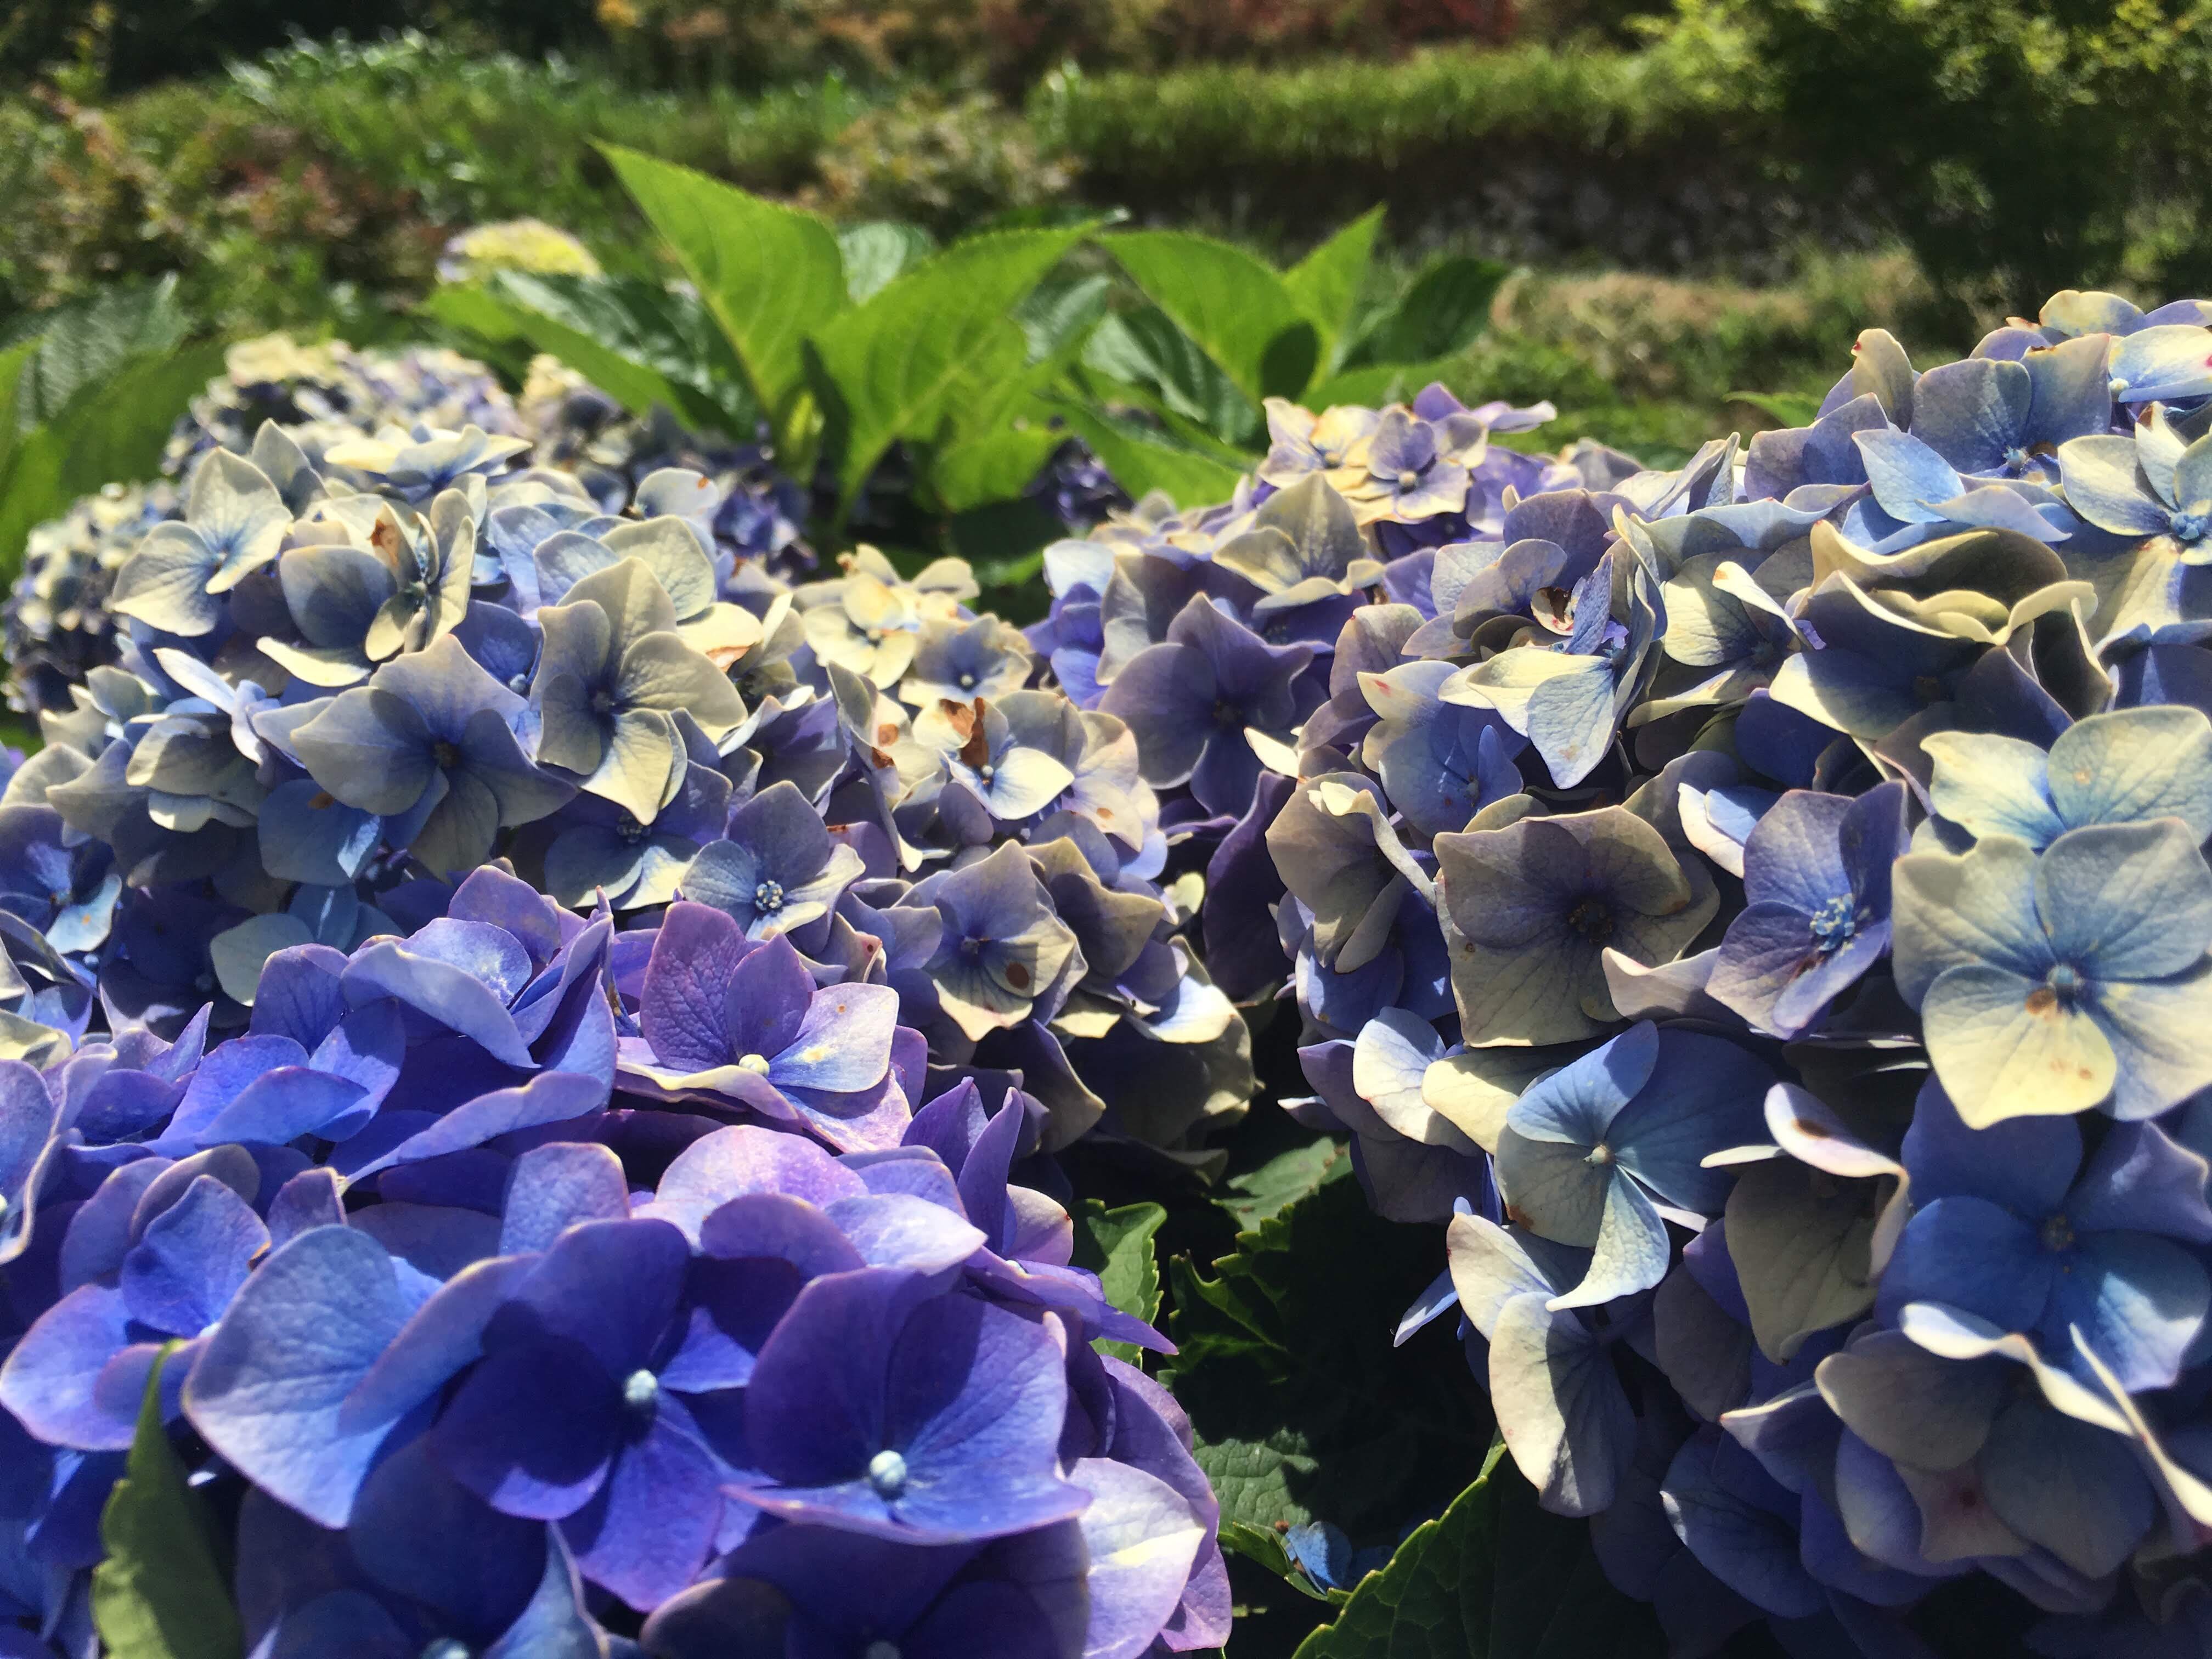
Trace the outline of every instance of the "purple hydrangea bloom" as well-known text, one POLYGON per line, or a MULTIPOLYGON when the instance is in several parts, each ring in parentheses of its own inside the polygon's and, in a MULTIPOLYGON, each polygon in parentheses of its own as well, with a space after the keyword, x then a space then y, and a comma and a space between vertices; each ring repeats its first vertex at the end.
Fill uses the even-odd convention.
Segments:
POLYGON ((1286 732, 1303 712, 1297 681, 1314 655, 1309 646, 1272 646, 1212 604, 1194 596, 1170 623, 1165 640, 1142 651, 1115 675, 1099 706, 1127 721, 1135 734, 1146 781, 1159 787, 1188 781, 1195 798, 1210 811, 1239 817, 1248 805, 1262 766, 1245 735, 1249 728, 1275 735, 1286 732))
POLYGON ((1705 991, 1763 1031, 1790 1037, 1817 1021, 1827 1006, 1887 953, 1890 870, 1905 842, 1904 785, 1891 782, 1854 799, 1792 791, 1761 817, 1743 845, 1742 864, 1748 907, 1731 922, 1705 991))
POLYGON ((783 937, 750 940, 725 912, 679 901, 656 935, 640 1002, 641 1036, 621 1040, 623 1085, 670 1101, 696 1101, 806 1127, 841 1148, 894 1145, 908 1116, 908 1103, 892 1066, 900 998, 886 986, 848 983, 818 988, 796 950, 783 937))

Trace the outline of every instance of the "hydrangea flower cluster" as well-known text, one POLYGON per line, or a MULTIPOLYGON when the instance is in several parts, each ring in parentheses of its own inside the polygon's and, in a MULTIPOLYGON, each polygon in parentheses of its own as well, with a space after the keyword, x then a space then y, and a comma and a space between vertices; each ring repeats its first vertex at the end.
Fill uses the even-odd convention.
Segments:
MULTIPOLYGON (((356 491, 374 489, 377 477, 330 461, 331 447, 374 439, 387 427, 459 431, 474 426, 494 436, 527 439, 534 466, 573 473, 604 514, 685 512, 709 538, 716 578, 729 594, 753 581, 750 565, 784 580, 811 574, 817 558, 803 537, 812 501, 803 484, 780 471, 765 440, 741 443, 687 430, 664 410, 638 417, 552 356, 534 358, 519 398, 511 398, 487 368, 443 348, 361 352, 337 341, 305 347, 280 333, 231 348, 224 376, 211 382, 173 431, 163 461, 167 480, 152 485, 112 485, 30 532, 21 569, 0 611, 9 706, 27 713, 68 704, 70 686, 117 655, 106 602, 116 572, 154 526, 184 515, 183 479, 215 448, 246 457, 263 423, 278 424, 319 471, 356 491), (640 495, 647 480, 672 470, 703 475, 718 494, 711 512, 640 495)), ((1109 473, 1079 441, 1069 441, 1025 492, 1070 528, 1087 526, 1128 502, 1109 473)), ((514 228, 494 225, 469 236, 514 228)))
POLYGON ((257 1653, 368 1652, 605 1653, 609 1626, 656 1656, 758 1651, 1142 1655, 1218 1644, 1228 1620, 1213 1502, 1170 1396, 1094 1340, 1166 1346, 1073 1267, 1068 1212, 1027 1183, 1047 1111, 1021 1091, 963 1080, 919 1109, 927 1052, 884 984, 817 981, 787 936, 751 939, 726 911, 680 901, 648 935, 569 913, 495 867, 462 881, 441 916, 346 953, 308 942, 270 958, 247 1032, 218 1040, 204 1008, 171 1042, 142 1026, 82 1044, 57 1065, 3 1061, 9 1347, 0 1370, 0 1457, 13 1515, 0 1604, 64 1653, 86 1650, 85 1572, 102 1554, 96 1522, 147 1396, 208 1448, 207 1480, 235 1498, 240 1609, 257 1653))
POLYGON ((518 402, 519 418, 534 441, 537 462, 577 473, 589 493, 611 512, 620 512, 644 479, 665 468, 677 467, 705 475, 721 493, 709 524, 718 570, 726 580, 741 563, 757 561, 787 576, 811 572, 817 559, 802 538, 810 504, 805 490, 774 466, 769 445, 726 442, 689 432, 664 410, 645 417, 632 416, 577 372, 543 353, 533 359, 518 402))
POLYGON ((9 706, 27 713, 69 705, 70 686, 115 659, 118 648, 106 600, 116 574, 155 525, 183 517, 185 496, 177 483, 213 449, 246 455, 263 423, 282 424, 303 452, 319 459, 331 445, 369 437, 384 426, 477 427, 507 436, 523 430, 514 404, 486 368, 448 350, 358 351, 339 342, 306 346, 281 333, 236 344, 226 355, 226 372, 196 397, 169 436, 163 460, 164 480, 149 485, 112 484, 29 533, 21 570, 0 612, 0 641, 7 662, 9 706))
POLYGON ((1018 631, 971 609, 972 574, 949 559, 908 577, 865 548, 830 580, 788 586, 757 562, 717 569, 715 483, 672 467, 644 477, 618 514, 513 434, 396 424, 308 450, 274 421, 191 467, 181 506, 118 563, 108 599, 117 651, 40 714, 45 748, 0 773, 0 1607, 61 1652, 82 1651, 100 1514, 148 1395, 236 1518, 240 1609, 255 1652, 473 1652, 821 1653, 1151 1655, 1219 1645, 1230 1613, 1212 1499, 1182 1415, 1158 1386, 1093 1344, 1166 1345, 1079 1268, 1055 1152, 1087 1133, 1152 1160, 1218 1165, 1205 1141, 1252 1093, 1247 1028, 1195 958, 1188 906, 1164 888, 1171 836, 1127 723, 1037 686, 1044 666, 1018 631))
POLYGON ((1399 1334, 1452 1312, 1513 1456, 1552 1510, 1593 1517, 1599 1557, 1619 1587, 1655 1602, 1678 1652, 1700 1654, 1764 1620, 1796 1651, 1918 1654, 1911 1610, 1948 1579, 1988 1574, 2040 1610, 2036 1650, 2053 1655, 2197 1653, 2212 1632, 2210 1418, 2212 1051, 2212 306, 2191 301, 2147 313, 2107 295, 2071 293, 1924 372, 1875 330, 1808 427, 1715 441, 1671 472, 1585 444, 1553 460, 1508 451, 1498 436, 1549 411, 1465 407, 1437 386, 1388 410, 1268 408, 1273 450, 1232 501, 1198 512, 1139 511, 1047 555, 1053 612, 1030 635, 1073 699, 1127 721, 1168 825, 1214 837, 1201 924, 1216 981, 1235 997, 1296 996, 1311 1125, 1349 1135, 1358 1177, 1382 1216, 1443 1224, 1445 1269, 1399 1334))
POLYGON ((501 270, 593 277, 603 274, 599 261, 586 246, 572 234, 533 216, 477 224, 448 238, 437 264, 437 279, 447 283, 465 282, 501 270))

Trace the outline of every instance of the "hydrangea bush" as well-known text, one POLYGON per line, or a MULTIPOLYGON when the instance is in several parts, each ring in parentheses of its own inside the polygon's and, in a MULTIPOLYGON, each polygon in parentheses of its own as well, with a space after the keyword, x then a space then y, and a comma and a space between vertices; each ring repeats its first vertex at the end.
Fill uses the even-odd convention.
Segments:
MULTIPOLYGON (((1146 499, 1044 551, 1049 612, 1024 629, 981 611, 967 565, 807 550, 808 496, 750 450, 623 411, 574 372, 541 360, 517 404, 466 359, 259 345, 194 406, 165 484, 105 495, 40 533, 9 613, 12 684, 45 745, 6 761, 0 824, 0 1593, 26 1653, 92 1655, 145 1605, 192 1606, 252 1654, 899 1655, 1127 1659, 1221 1646, 1236 1607, 1221 1545, 1342 1610, 1306 1659, 1382 1659, 1407 1628, 1491 1628, 1534 1607, 1604 1650, 1923 1656, 1960 1624, 2057 1659, 2206 1651, 2212 1232, 2212 307, 2071 292, 1924 371, 1875 330, 1808 427, 1717 441, 1670 472, 1593 444, 1534 453, 1549 406, 1264 403, 1270 447, 1222 503, 1146 499), (1255 1082, 1253 1028, 1312 1092, 1283 1103, 1311 1140, 1228 1187, 1244 1234, 1211 1280, 1176 1264, 1174 1368, 1148 1375, 1160 1215, 1078 1200, 1060 1153, 1172 1198, 1222 1174, 1255 1082), (1412 1248, 1411 1307, 1367 1295, 1412 1248)), ((1076 520, 1113 495, 1080 455, 1035 486, 1076 520)))
MULTIPOLYGON (((1172 1397, 1129 1361, 1169 1345, 1074 1259, 1100 1237, 1051 1156, 1085 1134, 1160 1169, 1218 1166, 1208 1133, 1242 1114, 1254 1086, 1245 1022, 1197 961, 1188 896, 1168 888, 1170 832, 1127 723, 1051 690, 1021 633, 973 610, 968 567, 942 559, 909 577, 869 548, 794 587, 732 523, 714 477, 644 459, 570 471, 557 429, 538 447, 495 383, 459 360, 270 349, 210 392, 178 438, 179 483, 123 526, 48 544, 18 589, 17 619, 55 647, 18 664, 45 746, 7 759, 0 817, 0 1600, 13 1652, 87 1654, 117 1628, 118 1481, 210 1512, 240 1573, 216 1606, 256 1655, 721 1653, 1143 1655, 1219 1646, 1230 1616, 1214 1503, 1172 1397), (88 542, 106 591, 67 616, 48 596, 88 542)), ((155 1546, 169 1569, 191 1553, 189 1526, 155 1546)))
MULTIPOLYGON (((1053 615, 1031 635, 1073 700, 1127 721, 1166 821, 1216 833, 1201 924, 1215 980, 1237 998, 1296 997, 1309 1125, 1346 1136, 1366 1197, 1383 1218, 1441 1226, 1440 1276, 1398 1332, 1451 1316, 1512 1457, 1552 1512, 1586 1517, 1611 1582, 1656 1607, 1677 1654, 1705 1653, 1762 1622, 1795 1653, 1920 1654, 1913 1610, 1951 1581, 1979 1575, 2033 1607, 2034 1650, 2050 1655, 2200 1654, 2212 1640, 2207 1431, 2212 980, 2212 307, 2190 301, 2146 313, 2108 295, 2071 292, 1987 337, 1967 360, 1923 368, 1874 330, 1808 427, 1717 441, 1668 473, 1587 444, 1548 459, 1499 441, 1549 411, 1465 406, 1438 385, 1390 408, 1267 406, 1273 448, 1231 501, 1202 511, 1142 511, 1048 553, 1053 615)), ((1318 1583, 1360 1537, 1290 1545, 1318 1583)))

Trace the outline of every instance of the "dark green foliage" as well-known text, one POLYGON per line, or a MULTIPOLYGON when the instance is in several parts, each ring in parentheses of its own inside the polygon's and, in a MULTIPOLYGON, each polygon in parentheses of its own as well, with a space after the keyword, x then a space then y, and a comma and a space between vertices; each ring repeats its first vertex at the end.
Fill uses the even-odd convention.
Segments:
POLYGON ((1619 1659, 1656 1658, 1665 1647, 1650 1607, 1630 1601, 1607 1583, 1590 1546, 1587 1524, 1545 1514, 1500 1444, 1492 1450, 1480 1476, 1438 1518, 1419 1528, 1400 1546, 1386 1568, 1362 1580, 1333 1626, 1315 1632, 1297 1649, 1297 1659, 1619 1659))
POLYGON ((1344 356, 1344 366, 1413 362, 1449 356, 1465 349, 1488 326, 1490 306, 1509 269, 1494 261, 1458 257, 1438 260, 1422 270, 1395 302, 1371 320, 1344 356))
POLYGON ((110 292, 38 319, 44 327, 0 350, 0 578, 12 579, 31 528, 110 482, 142 480, 155 475, 173 422, 188 401, 223 364, 220 344, 179 345, 187 328, 167 283, 148 290, 110 292))
POLYGON ((1183 1257, 1172 1263, 1176 1390, 1198 1434, 1197 1457, 1214 1482, 1226 1517, 1265 1528, 1279 1521, 1331 1520, 1360 1545, 1389 1541, 1407 1519, 1439 1508, 1479 1470, 1492 1433, 1488 1413, 1472 1376, 1450 1352, 1449 1326, 1433 1328, 1401 1351, 1389 1346, 1394 1322, 1442 1266, 1433 1231, 1376 1219, 1355 1182, 1330 1182, 1242 1237, 1207 1278, 1183 1257))
POLYGON ((1342 1142, 1323 1138, 1282 1152, 1246 1173, 1231 1177, 1215 1202, 1236 1219, 1241 1229, 1250 1230, 1275 1217, 1288 1206, 1331 1182, 1346 1178, 1352 1172, 1349 1152, 1342 1142))
POLYGON ((2107 286, 2125 279, 2175 293, 2193 291, 2212 276, 2212 239, 2196 209, 2212 170, 2201 113, 2212 79, 2212 9, 2196 0, 2149 0, 2121 7, 2094 0, 1967 0, 1935 7, 1909 0, 1688 0, 1687 23, 1765 108, 1778 156, 1802 168, 1817 196, 1851 192, 1914 248, 1931 276, 1948 289, 1996 291, 2017 307, 2063 287, 2107 286))
MULTIPOLYGON (((1158 1317, 1161 1301, 1161 1279, 1153 1240, 1168 1215, 1158 1204, 1139 1204, 1110 1210, 1097 1200, 1088 1200, 1076 1218, 1075 1265, 1097 1273, 1108 1300, 1118 1310, 1149 1322, 1158 1317)), ((1100 1350, 1134 1364, 1141 1355, 1131 1344, 1099 1339, 1100 1350)))

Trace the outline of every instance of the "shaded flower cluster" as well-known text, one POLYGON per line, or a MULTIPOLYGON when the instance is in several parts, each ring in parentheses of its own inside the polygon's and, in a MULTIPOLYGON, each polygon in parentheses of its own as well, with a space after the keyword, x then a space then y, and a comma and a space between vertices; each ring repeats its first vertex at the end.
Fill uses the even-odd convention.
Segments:
MULTIPOLYGON (((261 425, 277 423, 319 471, 353 490, 374 489, 378 475, 330 460, 331 448, 373 440, 387 427, 459 431, 473 425, 495 436, 527 439, 535 466, 573 474, 604 514, 681 514, 705 532, 724 597, 736 598, 760 566, 778 579, 805 577, 817 563, 803 535, 814 501, 805 486, 778 470, 765 442, 738 443, 687 430, 664 410, 640 418, 550 356, 534 360, 520 398, 511 398, 485 367, 441 348, 361 352, 336 341, 304 346, 280 333, 231 348, 225 375, 210 383, 172 433, 164 458, 165 483, 110 486, 30 532, 21 569, 0 611, 9 706, 26 713, 68 705, 70 685, 118 654, 106 599, 117 571, 155 526, 183 516, 189 477, 212 450, 248 456, 261 425), (711 488, 675 479, 700 474, 711 488)), ((1073 441, 1035 479, 1028 492, 1072 528, 1087 526, 1127 501, 1109 474, 1073 441)))
POLYGON ((203 1449, 201 1481, 235 1514, 239 1605, 255 1651, 417 1654, 452 1642, 470 1651, 605 1653, 610 1629, 659 1656, 748 1650, 1153 1654, 1218 1645, 1229 1621, 1213 1501, 1170 1396, 1096 1342, 1167 1346, 1071 1263, 1074 1229, 1036 1152, 1046 1109, 1018 1090, 961 1081, 917 1109, 927 1054, 884 986, 817 981, 787 937, 750 942, 726 913, 682 902, 647 936, 566 913, 499 869, 479 870, 411 934, 289 946, 269 959, 247 1033, 211 1041, 205 1009, 170 1043, 140 1026, 47 1065, 0 1061, 8 1340, 0 1370, 8 1613, 66 1651, 82 1650, 99 1511, 132 1443, 143 1400, 203 1449))
MULTIPOLYGON (((448 350, 358 351, 336 342, 304 346, 280 333, 233 346, 226 356, 226 372, 196 397, 169 436, 162 464, 167 480, 181 480, 212 450, 249 453, 256 431, 270 421, 283 426, 305 453, 319 459, 331 444, 368 437, 386 425, 477 426, 501 434, 520 430, 514 403, 486 368, 448 350)), ((23 713, 69 705, 69 686, 115 658, 117 647, 106 601, 116 573, 155 525, 183 517, 185 494, 177 483, 112 485, 74 504, 64 516, 30 531, 21 570, 0 611, 0 640, 8 663, 8 704, 23 713)))
POLYGON ((1076 1267, 1068 1190, 1051 1155, 1085 1134, 1142 1159, 1218 1168, 1208 1133, 1240 1115, 1253 1088, 1245 1023, 1196 960, 1189 909, 1166 889, 1170 836, 1126 723, 1051 690, 1021 633, 974 611, 968 568, 943 560, 910 577, 864 548, 828 580, 789 586, 753 561, 732 580, 716 567, 712 480, 662 467, 610 513, 574 471, 538 465, 528 440, 472 425, 354 431, 311 453, 275 421, 191 465, 180 505, 118 562, 106 605, 116 651, 39 712, 45 747, 0 767, 0 1442, 4 1611, 65 1652, 82 1647, 100 1513, 149 1395, 236 1528, 240 1606, 256 1652, 468 1650, 599 1653, 614 1637, 668 1656, 744 1650, 1139 1656, 1219 1646, 1230 1616, 1212 1501, 1181 1414, 1157 1384, 1093 1344, 1165 1346, 1076 1267))
POLYGON ((1764 1620, 1796 1651, 1918 1652, 1912 1610, 1950 1580, 1986 1574, 2040 1610, 2044 1654, 2197 1652, 2212 1525, 2209 1097, 2212 1009, 2212 313, 2194 301, 2145 314, 2108 295, 2069 294, 1923 372, 1875 330, 1808 427, 1717 441, 1668 472, 1586 443, 1551 459, 1507 450, 1498 437, 1548 412, 1466 407, 1437 386, 1388 410, 1268 408, 1273 449, 1231 501, 1194 512, 1140 507, 1046 556, 1053 613, 1030 634, 1072 697, 1127 722, 1166 823, 1213 839, 1200 923, 1216 980, 1236 998, 1296 997, 1311 1126, 1346 1135, 1372 1206, 1393 1220, 1443 1224, 1446 1267, 1399 1334, 1452 1312, 1513 1456, 1550 1510, 1589 1517, 1613 1583, 1655 1603, 1677 1653, 1702 1654, 1764 1620))

